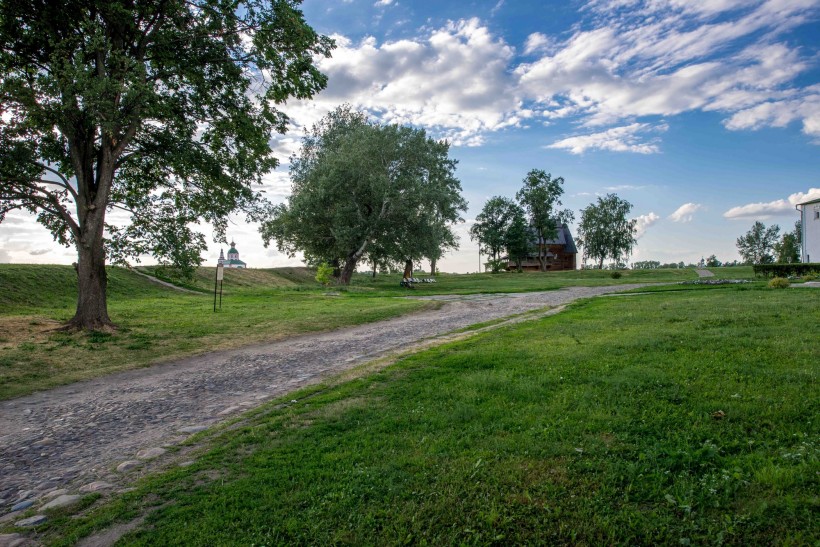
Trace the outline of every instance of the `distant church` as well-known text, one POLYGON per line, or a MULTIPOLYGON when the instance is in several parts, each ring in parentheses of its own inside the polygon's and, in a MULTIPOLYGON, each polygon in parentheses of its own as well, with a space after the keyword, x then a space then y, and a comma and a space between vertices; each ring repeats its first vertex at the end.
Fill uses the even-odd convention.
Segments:
POLYGON ((230 248, 226 260, 221 248, 218 263, 227 268, 248 268, 245 262, 239 259, 239 254, 237 249, 233 240, 232 239, 230 248))

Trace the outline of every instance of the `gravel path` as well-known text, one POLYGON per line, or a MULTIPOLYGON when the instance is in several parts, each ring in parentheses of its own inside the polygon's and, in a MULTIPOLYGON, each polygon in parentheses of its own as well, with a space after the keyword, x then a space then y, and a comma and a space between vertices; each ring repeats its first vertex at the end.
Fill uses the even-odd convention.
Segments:
POLYGON ((713 277, 714 273, 709 270, 705 269, 697 269, 696 272, 699 277, 700 278, 709 277, 713 277))
POLYGON ((644 286, 623 285, 614 287, 571 288, 539 293, 427 297, 444 302, 442 307, 386 321, 195 357, 147 368, 115 374, 0 403, 0 524, 13 520, 22 512, 8 513, 13 505, 26 500, 39 504, 60 494, 109 489, 128 484, 129 469, 141 467, 147 459, 161 458, 165 448, 242 411, 387 353, 411 348, 423 340, 481 322, 541 308, 565 304, 577 299, 644 286))

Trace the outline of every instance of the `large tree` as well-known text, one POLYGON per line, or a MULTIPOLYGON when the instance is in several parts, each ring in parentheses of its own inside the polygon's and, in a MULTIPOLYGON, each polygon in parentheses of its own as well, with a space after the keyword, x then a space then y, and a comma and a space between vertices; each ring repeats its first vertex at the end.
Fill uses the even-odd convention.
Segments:
POLYGON ((371 261, 412 262, 434 254, 434 248, 455 244, 454 236, 446 236, 450 223, 456 222, 466 205, 460 194, 460 182, 454 177, 455 161, 448 157, 449 144, 428 138, 423 130, 397 125, 380 125, 344 105, 324 117, 303 140, 302 147, 291 163, 292 192, 287 204, 278 205, 262 227, 263 239, 268 243, 273 240, 280 250, 292 255, 301 250, 308 262, 327 262, 340 265, 340 283, 348 284, 360 260, 372 249, 371 261))
POLYGON ((573 213, 568 210, 559 210, 558 207, 562 205, 560 198, 564 192, 563 187, 564 179, 560 177, 552 178, 551 174, 539 169, 533 169, 524 177, 522 188, 517 192, 516 197, 527 213, 530 225, 534 231, 537 239, 537 256, 540 271, 546 271, 548 264, 547 256, 548 250, 548 242, 556 237, 558 228, 564 223, 572 221, 573 213))
POLYGON ((500 196, 494 196, 487 201, 479 214, 470 230, 471 239, 479 241, 479 251, 488 255, 493 273, 501 269, 501 253, 505 250, 507 241, 507 234, 516 214, 522 210, 513 200, 500 196))
POLYGON ((512 213, 512 218, 506 232, 504 240, 504 246, 510 260, 515 262, 519 272, 522 271, 522 261, 532 252, 533 244, 531 231, 527 223, 524 211, 517 203, 512 213))
POLYGON ((736 244, 739 253, 745 262, 755 264, 765 264, 774 262, 774 247, 778 241, 780 228, 777 224, 773 225, 768 228, 760 221, 756 221, 748 232, 736 240, 736 244))
POLYGON ((333 41, 317 34, 305 23, 297 0, 159 0, 140 2, 125 0, 0 0, 0 148, 0 221, 14 208, 33 212, 60 243, 77 247, 78 305, 68 327, 88 329, 111 328, 106 301, 106 254, 117 261, 151 251, 162 260, 190 267, 199 263, 205 239, 190 227, 203 218, 214 225, 216 239, 223 239, 227 215, 239 209, 254 215, 261 200, 253 185, 277 164, 269 144, 272 132, 285 132, 288 118, 276 107, 290 97, 310 98, 327 84, 314 63, 317 57, 329 55, 333 41), (106 215, 116 208, 127 212, 127 222, 106 231, 106 215))
POLYGON ((636 225, 636 220, 627 218, 632 208, 632 204, 620 198, 615 194, 608 194, 604 197, 599 197, 596 202, 581 210, 581 219, 578 229, 578 242, 583 248, 584 261, 587 257, 598 261, 598 269, 603 268, 604 259, 611 258, 618 264, 630 254, 635 243, 636 225))

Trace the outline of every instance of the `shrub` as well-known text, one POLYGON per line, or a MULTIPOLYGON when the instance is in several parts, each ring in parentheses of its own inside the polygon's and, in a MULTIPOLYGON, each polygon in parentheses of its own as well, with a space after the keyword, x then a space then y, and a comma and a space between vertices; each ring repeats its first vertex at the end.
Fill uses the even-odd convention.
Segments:
POLYGON ((767 277, 771 277, 775 276, 784 277, 792 275, 813 275, 820 274, 820 263, 792 263, 788 264, 757 264, 752 267, 756 275, 761 275, 767 277))
POLYGON ((329 285, 333 274, 334 268, 330 264, 326 263, 321 263, 317 268, 317 272, 315 278, 316 281, 325 286, 329 285))
POLYGON ((780 277, 774 277, 769 281, 768 286, 770 288, 780 289, 781 288, 787 288, 791 285, 788 279, 780 277))
POLYGON ((616 271, 615 271, 610 274, 611 278, 616 279, 618 279, 622 277, 622 275, 620 272, 616 271))

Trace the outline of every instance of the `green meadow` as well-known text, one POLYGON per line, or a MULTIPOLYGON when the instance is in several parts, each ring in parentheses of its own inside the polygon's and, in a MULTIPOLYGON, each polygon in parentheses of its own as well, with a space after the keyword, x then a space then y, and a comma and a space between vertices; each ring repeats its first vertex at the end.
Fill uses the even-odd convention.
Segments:
MULTIPOLYGON (((323 287, 314 280, 314 272, 305 268, 226 270, 222 288, 222 306, 214 313, 214 268, 199 268, 191 280, 180 280, 155 267, 144 267, 139 270, 188 289, 188 293, 170 289, 126 269, 109 267, 109 312, 118 329, 115 333, 64 333, 56 330, 76 311, 76 276, 71 266, 23 265, 0 264, 0 400, 121 370, 142 367, 182 357, 281 339, 285 337, 372 322, 427 309, 438 304, 399 297, 432 294, 457 294, 551 290, 567 286, 679 281, 695 279, 694 270, 664 270, 625 272, 621 279, 612 279, 610 272, 592 271, 514 274, 439 275, 436 283, 421 283, 411 290, 399 287, 400 275, 356 275, 351 288, 323 287)), ((732 274, 751 275, 751 270, 732 269, 732 274)))
POLYGON ((640 544, 816 545, 820 532, 820 432, 817 375, 818 344, 812 328, 820 322, 817 289, 774 290, 754 285, 662 291, 581 301, 553 316, 495 330, 409 356, 388 367, 302 390, 253 412, 236 426, 197 437, 201 447, 194 465, 142 478, 134 491, 109 500, 89 498, 84 513, 57 517, 38 530, 46 543, 66 544, 111 525, 145 517, 120 540, 122 545, 424 544, 428 545, 555 544, 577 545, 640 544))

